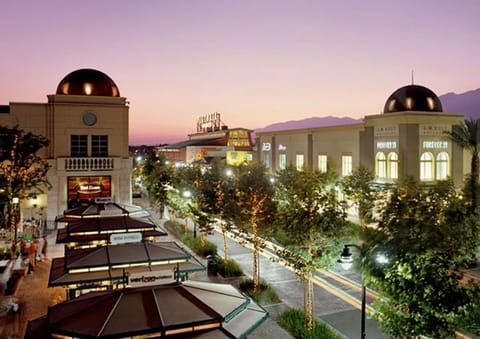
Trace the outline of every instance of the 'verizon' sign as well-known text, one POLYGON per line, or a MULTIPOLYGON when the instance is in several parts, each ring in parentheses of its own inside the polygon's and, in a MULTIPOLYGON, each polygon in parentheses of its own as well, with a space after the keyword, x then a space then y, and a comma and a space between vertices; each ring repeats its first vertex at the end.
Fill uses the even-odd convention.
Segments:
POLYGON ((128 285, 132 287, 136 287, 154 285, 174 282, 173 272, 168 270, 158 270, 158 271, 131 273, 128 277, 128 285))

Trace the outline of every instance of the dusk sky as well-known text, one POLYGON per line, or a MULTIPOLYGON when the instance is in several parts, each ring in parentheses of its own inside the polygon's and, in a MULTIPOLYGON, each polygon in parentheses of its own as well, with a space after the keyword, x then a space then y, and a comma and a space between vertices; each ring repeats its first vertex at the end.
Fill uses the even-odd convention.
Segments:
POLYGON ((11 102, 47 102, 46 94, 55 94, 57 85, 65 75, 79 68, 95 68, 110 76, 130 103, 130 145, 169 143, 188 139, 187 134, 195 132, 197 117, 209 113, 220 112, 222 119, 229 127, 260 128, 273 123, 327 115, 358 118, 381 112, 388 96, 398 88, 411 83, 412 69, 415 84, 426 86, 439 95, 449 92, 459 93, 480 88, 480 0, 344 0, 334 1, 312 0, 171 0, 132 1, 128 0, 79 1, 51 0, 12 1, 2 0, 0 7, 0 104, 5 105, 11 102))

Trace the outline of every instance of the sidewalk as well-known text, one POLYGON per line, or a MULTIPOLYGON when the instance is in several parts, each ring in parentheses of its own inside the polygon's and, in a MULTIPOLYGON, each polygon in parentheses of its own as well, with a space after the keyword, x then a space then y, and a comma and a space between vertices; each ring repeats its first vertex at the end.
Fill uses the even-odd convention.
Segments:
MULTIPOLYGON (((23 338, 28 321, 42 316, 47 313, 48 307, 56 304, 65 300, 65 291, 62 287, 48 288, 48 280, 50 269, 51 261, 48 259, 37 263, 33 272, 27 275, 20 280, 14 297, 18 298, 19 307, 19 311, 15 313, 10 312, 5 316, 0 318, 0 338, 8 338, 10 339, 23 338)), ((55 241, 56 233, 48 235, 49 247, 47 254, 48 257, 63 255, 63 245, 55 245, 55 241)))
MULTIPOLYGON (((34 272, 22 278, 17 289, 15 296, 18 300, 19 306, 19 311, 15 313, 10 312, 5 316, 0 318, 0 338, 17 339, 23 338, 25 333, 28 321, 46 315, 49 307, 65 300, 66 296, 65 289, 61 287, 49 288, 48 281, 50 270, 51 260, 45 260, 36 264, 34 272)), ((278 313, 284 310, 285 306, 280 304, 266 307, 266 309, 270 314, 268 319, 247 338, 251 339, 282 339, 293 338, 273 320, 278 313)), ((48 237, 49 243, 49 258, 63 256, 63 245, 55 245, 55 239, 56 235, 53 234, 48 237)), ((235 285, 235 282, 215 277, 209 277, 206 272, 199 272, 194 275, 196 280, 200 280, 221 283, 230 283, 235 285)), ((177 240, 169 236, 163 238, 159 241, 177 240)))

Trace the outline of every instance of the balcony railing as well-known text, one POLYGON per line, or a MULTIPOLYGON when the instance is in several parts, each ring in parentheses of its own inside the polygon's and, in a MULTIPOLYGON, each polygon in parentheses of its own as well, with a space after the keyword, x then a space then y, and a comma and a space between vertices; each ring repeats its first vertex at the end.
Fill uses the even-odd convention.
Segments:
POLYGON ((108 157, 97 158, 93 157, 84 157, 80 158, 65 158, 59 159, 58 165, 60 169, 63 161, 64 169, 67 171, 110 171, 114 170, 114 158, 108 157))

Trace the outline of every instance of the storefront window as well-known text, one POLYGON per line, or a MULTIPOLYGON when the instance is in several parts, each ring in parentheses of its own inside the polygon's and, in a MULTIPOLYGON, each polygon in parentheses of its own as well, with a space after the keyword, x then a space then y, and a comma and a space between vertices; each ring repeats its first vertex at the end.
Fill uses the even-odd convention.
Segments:
POLYGON ((433 174, 433 156, 430 152, 426 152, 421 155, 420 162, 420 180, 423 181, 432 181, 434 177, 433 174))
POLYGON ((323 173, 327 172, 327 156, 325 155, 318 155, 318 170, 323 173))
POLYGON ((353 169, 353 163, 352 156, 350 155, 342 155, 342 176, 347 176, 351 174, 353 169))
POLYGON ((388 154, 388 175, 390 179, 397 179, 398 177, 398 157, 397 153, 393 152, 392 152, 388 154))
POLYGON ((303 171, 304 167, 304 155, 302 154, 297 154, 296 157, 296 169, 299 171, 303 171))
POLYGON ((449 167, 450 169, 449 162, 449 157, 447 153, 446 152, 442 152, 437 155, 436 162, 436 179, 439 180, 446 180, 449 176, 449 167))
POLYGON ((376 176, 379 178, 386 178, 386 158, 384 153, 382 152, 378 152, 376 156, 376 167, 375 165, 376 171, 376 176))
POLYGON ((286 153, 285 155, 284 153, 279 155, 279 169, 282 170, 286 169, 286 153))
POLYGON ((264 162, 265 168, 268 168, 266 169, 270 168, 270 154, 266 153, 264 155, 264 162))

